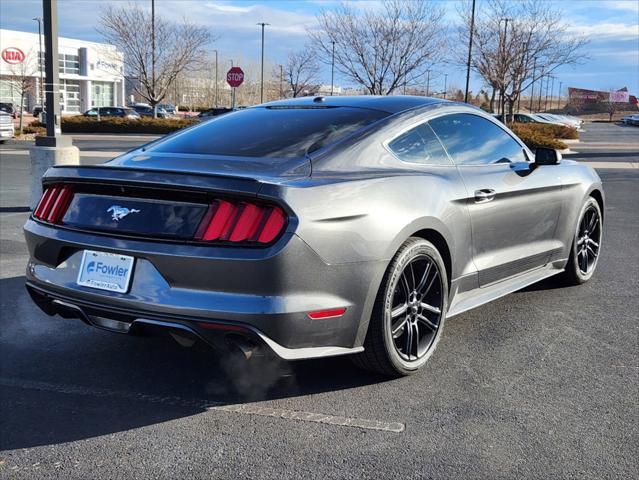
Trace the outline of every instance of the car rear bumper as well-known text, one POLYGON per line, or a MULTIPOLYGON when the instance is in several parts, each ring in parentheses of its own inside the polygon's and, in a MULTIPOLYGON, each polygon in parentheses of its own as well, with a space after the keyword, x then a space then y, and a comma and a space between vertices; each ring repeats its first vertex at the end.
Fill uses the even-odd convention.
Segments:
POLYGON ((11 138, 15 135, 15 131, 13 126, 8 127, 4 126, 0 126, 0 138, 11 138))
POLYGON ((186 330, 212 344, 222 335, 240 334, 266 345, 282 358, 297 359, 336 355, 361 351, 362 327, 367 323, 374 294, 372 286, 384 273, 384 262, 363 262, 354 264, 328 265, 304 242, 294 234, 288 232, 270 248, 231 248, 118 238, 52 227, 30 219, 25 225, 25 235, 31 258, 27 270, 27 287, 37 304, 47 313, 78 317, 91 325, 132 334, 139 326, 151 324, 186 330), (79 286, 76 281, 84 249, 131 255, 136 258, 130 289, 126 294, 79 286), (307 313, 346 307, 346 311, 341 317, 312 320, 307 313))

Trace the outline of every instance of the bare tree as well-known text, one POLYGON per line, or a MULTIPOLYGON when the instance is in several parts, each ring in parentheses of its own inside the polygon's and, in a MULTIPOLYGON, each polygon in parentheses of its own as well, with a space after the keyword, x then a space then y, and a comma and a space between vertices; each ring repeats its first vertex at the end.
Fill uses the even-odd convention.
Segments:
POLYGON ((345 2, 333 10, 323 10, 318 16, 319 29, 308 31, 313 46, 324 63, 331 64, 334 41, 335 49, 335 65, 337 70, 372 94, 389 94, 410 82, 418 82, 429 68, 438 62, 443 49, 446 24, 443 20, 443 10, 439 5, 421 0, 383 0, 379 10, 367 10, 363 12, 345 2))
MULTIPOLYGON (((549 75, 559 67, 578 64, 585 58, 581 52, 582 48, 587 42, 584 37, 569 34, 567 25, 563 20, 563 13, 544 0, 522 0, 518 2, 510 2, 506 0, 488 0, 477 10, 473 38, 473 54, 471 60, 471 66, 484 80, 492 90, 491 109, 497 92, 503 100, 502 107, 507 106, 509 114, 513 114, 513 108, 524 91, 540 78, 542 70, 544 75, 549 75)), ((468 0, 459 10, 462 20, 462 26, 459 32, 460 44, 466 44, 470 29, 470 6, 468 0)), ((461 63, 466 61, 467 50, 460 45, 457 55, 461 63)))
POLYGON ((287 61, 284 65, 284 75, 286 80, 287 86, 291 93, 292 97, 297 97, 306 90, 315 87, 317 74, 319 68, 315 53, 309 46, 301 50, 289 53, 287 61))
POLYGON ((185 17, 180 23, 173 23, 161 17, 155 16, 155 28, 152 27, 151 13, 131 3, 123 6, 107 5, 100 13, 98 32, 102 34, 107 42, 114 45, 124 56, 126 74, 136 79, 133 85, 136 92, 154 106, 164 99, 173 83, 180 73, 186 70, 194 70, 206 59, 203 47, 212 39, 206 28, 190 23, 185 17), (155 49, 152 48, 152 36, 154 32, 155 38, 155 49))
POLYGON ((36 57, 31 50, 25 56, 22 62, 16 64, 12 64, 9 69, 10 75, 9 80, 10 88, 13 90, 18 92, 20 96, 20 102, 19 111, 20 115, 19 126, 19 134, 22 134, 23 128, 23 117, 25 97, 34 90, 33 76, 34 78, 37 72, 36 57))

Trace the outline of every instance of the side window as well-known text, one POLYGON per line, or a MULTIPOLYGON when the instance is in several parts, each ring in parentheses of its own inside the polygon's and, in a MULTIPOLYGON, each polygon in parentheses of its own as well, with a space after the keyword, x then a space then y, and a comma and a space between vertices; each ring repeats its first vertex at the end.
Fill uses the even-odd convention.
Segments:
POLYGON ((437 165, 451 165, 451 162, 436 136, 428 125, 424 123, 404 133, 387 144, 389 148, 399 159, 405 162, 422 164, 437 165))
POLYGON ((444 145, 454 161, 460 165, 475 165, 517 162, 525 162, 526 158, 522 146, 510 135, 500 127, 479 116, 471 114, 451 114, 434 119, 429 122, 431 126, 444 145))

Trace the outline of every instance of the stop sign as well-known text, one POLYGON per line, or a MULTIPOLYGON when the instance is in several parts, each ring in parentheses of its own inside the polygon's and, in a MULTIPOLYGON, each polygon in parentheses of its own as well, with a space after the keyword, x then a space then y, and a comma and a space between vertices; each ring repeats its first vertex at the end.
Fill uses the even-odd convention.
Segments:
POLYGON ((243 82, 244 78, 244 74, 243 70, 239 67, 232 67, 227 73, 227 82, 231 87, 235 88, 240 86, 243 82))

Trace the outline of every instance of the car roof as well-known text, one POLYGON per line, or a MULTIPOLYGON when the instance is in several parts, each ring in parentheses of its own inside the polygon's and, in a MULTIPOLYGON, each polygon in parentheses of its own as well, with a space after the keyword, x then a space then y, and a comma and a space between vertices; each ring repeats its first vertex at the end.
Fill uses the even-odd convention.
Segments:
POLYGON ((314 96, 295 98, 270 102, 257 106, 260 107, 295 107, 299 108, 310 107, 345 107, 373 109, 382 111, 393 114, 419 107, 441 103, 453 103, 442 99, 429 97, 398 95, 396 96, 376 96, 362 95, 360 96, 314 96))

